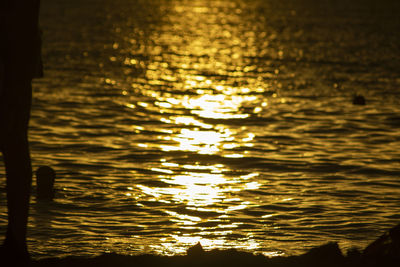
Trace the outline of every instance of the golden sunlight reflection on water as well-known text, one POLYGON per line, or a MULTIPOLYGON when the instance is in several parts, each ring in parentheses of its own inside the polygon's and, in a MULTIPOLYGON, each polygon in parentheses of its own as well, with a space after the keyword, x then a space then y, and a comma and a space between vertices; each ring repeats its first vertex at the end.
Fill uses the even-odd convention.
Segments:
MULTIPOLYGON (((203 122, 201 118, 224 119, 244 119, 251 115, 240 111, 244 102, 255 101, 257 96, 248 95, 250 89, 227 87, 220 85, 214 85, 212 80, 202 76, 193 77, 189 74, 186 81, 186 90, 195 91, 196 95, 169 96, 165 99, 157 97, 158 107, 163 108, 183 107, 193 115, 162 117, 161 120, 168 125, 176 125, 191 126, 195 128, 180 128, 178 132, 159 137, 164 140, 173 142, 173 144, 162 145, 158 148, 166 152, 171 151, 191 152, 209 155, 218 154, 224 157, 243 157, 244 155, 230 152, 233 148, 251 146, 255 133, 247 132, 245 137, 236 136, 237 131, 224 124, 215 125, 203 122), (209 91, 208 88, 214 88, 216 91, 209 91)), ((182 165, 162 159, 160 168, 152 168, 152 170, 161 174, 156 177, 161 181, 172 186, 166 187, 149 187, 142 185, 136 185, 142 192, 155 201, 167 202, 176 205, 184 205, 186 209, 185 214, 189 210, 218 213, 217 222, 232 211, 246 208, 253 203, 230 197, 232 193, 247 189, 257 189, 259 184, 253 181, 247 182, 249 178, 257 177, 258 173, 251 173, 242 177, 234 178, 225 176, 224 172, 232 171, 222 164, 210 165, 205 165, 195 162, 191 165, 182 165), (225 203, 225 208, 216 208, 215 203, 225 203), (176 175, 174 169, 180 170, 176 175)), ((229 245, 223 235, 232 234, 237 225, 233 224, 220 224, 213 228, 213 234, 219 234, 220 238, 207 238, 207 234, 211 229, 206 227, 194 236, 190 234, 173 235, 173 241, 163 243, 164 253, 183 253, 186 247, 193 245, 199 242, 208 249, 216 248, 229 245)), ((165 211, 173 221, 185 229, 196 228, 196 224, 208 220, 194 215, 182 214, 177 211, 165 211)), ((242 245, 248 249, 256 248, 260 245, 249 237, 242 245)))
MULTIPOLYGON (((197 117, 191 115, 163 117, 159 120, 169 125, 177 125, 194 126, 195 128, 181 128, 178 132, 161 136, 160 139, 173 142, 173 144, 159 145, 159 149, 167 152, 171 151, 190 152, 209 155, 218 154, 224 157, 243 157, 244 155, 230 152, 233 148, 251 146, 255 133, 248 132, 246 137, 240 138, 236 136, 236 130, 224 124, 214 125, 202 122, 201 118, 224 119, 244 119, 251 115, 240 111, 244 102, 256 101, 256 96, 249 95, 249 89, 227 87, 220 85, 213 86, 213 81, 202 76, 196 76, 194 80, 189 74, 185 90, 196 91, 197 95, 169 96, 164 103, 162 97, 157 98, 157 106, 169 109, 175 106, 181 106, 197 117), (212 92, 206 91, 208 87, 214 87, 216 91, 212 92), (198 89, 205 85, 207 88, 198 89)), ((206 212, 217 212, 221 219, 232 211, 246 208, 253 203, 236 199, 230 199, 230 194, 246 189, 258 189, 259 184, 255 182, 247 182, 248 177, 257 177, 258 173, 251 173, 245 177, 234 178, 225 176, 223 172, 230 171, 228 167, 221 164, 215 165, 202 165, 195 161, 193 165, 182 165, 172 162, 167 162, 164 158, 161 162, 160 168, 152 168, 151 171, 162 173, 156 178, 172 187, 149 187, 142 185, 136 185, 144 194, 158 202, 165 202, 186 207, 186 212, 192 210, 206 212), (226 208, 215 208, 215 204, 220 202, 230 205, 226 208), (173 168, 186 171, 175 174, 173 168)), ((213 229, 214 234, 220 233, 220 238, 207 238, 207 232, 211 230, 207 228, 200 231, 200 236, 193 236, 189 234, 179 235, 173 235, 174 243, 168 242, 163 243, 165 251, 172 253, 183 253, 186 247, 200 242, 204 247, 211 249, 229 245, 223 235, 232 234, 233 229, 238 226, 234 224, 228 225, 222 224, 217 226, 213 229)), ((165 210, 171 220, 182 227, 187 228, 205 220, 195 215, 182 214, 175 211, 165 210)), ((250 238, 242 245, 249 249, 258 248, 259 244, 250 238)))
MULTIPOLYGON (((155 36, 150 37, 161 43, 167 42, 179 56, 165 61, 162 57, 154 57, 155 61, 149 62, 146 72, 147 81, 154 86, 170 85, 182 93, 172 93, 150 88, 140 92, 154 100, 149 103, 140 102, 123 104, 131 109, 140 108, 151 109, 150 105, 156 106, 161 115, 159 119, 164 126, 156 130, 161 133, 156 142, 141 142, 137 146, 147 149, 157 149, 167 152, 190 152, 201 155, 217 155, 227 158, 243 158, 247 152, 241 148, 252 147, 256 133, 250 132, 239 126, 232 127, 224 122, 229 120, 240 121, 260 112, 267 107, 263 94, 266 85, 233 82, 231 78, 244 79, 247 72, 257 68, 240 60, 248 50, 240 48, 242 36, 237 28, 228 26, 227 22, 216 22, 215 14, 209 12, 206 2, 196 1, 195 8, 189 8, 174 1, 174 9, 185 16, 195 17, 195 21, 182 20, 177 17, 171 17, 175 29, 188 27, 195 30, 195 34, 177 35, 175 31, 165 30, 155 36), (223 75, 230 73, 233 77, 221 80, 219 76, 198 74, 202 72, 219 73, 223 75), (229 69, 233 62, 237 66, 235 70, 229 69), (179 49, 170 43, 179 42, 179 49), (192 61, 194 56, 200 56, 196 62, 192 61), (178 109, 183 115, 176 115, 178 109)), ((240 223, 227 224, 223 222, 225 217, 235 211, 245 209, 254 204, 250 201, 231 196, 244 190, 256 190, 261 185, 253 180, 259 174, 255 172, 233 178, 224 174, 235 171, 223 164, 201 163, 196 161, 191 164, 180 164, 171 159, 161 159, 160 166, 152 167, 151 171, 158 174, 154 178, 168 185, 160 187, 141 185, 136 185, 142 194, 141 198, 185 207, 183 211, 164 210, 174 223, 185 229, 198 229, 195 234, 173 235, 173 242, 169 239, 163 243, 163 253, 181 253, 189 246, 199 242, 208 249, 231 245, 224 236, 233 233, 240 223), (196 224, 210 222, 208 218, 202 218, 196 215, 196 211, 216 213, 216 226, 201 228, 196 224), (220 237, 207 238, 210 231, 220 237)), ((240 246, 251 249, 261 246, 250 235, 240 246)), ((240 13, 235 12, 229 19, 237 22, 240 13)), ((161 47, 155 46, 152 51, 157 55, 161 47)), ((126 59, 128 65, 139 63, 126 59)), ((231 246, 238 247, 237 242, 232 242, 231 246)), ((147 129, 135 127, 140 132, 147 129)), ((132 87, 138 86, 133 82, 132 87)), ((123 90, 122 95, 128 94, 123 90)), ((246 42, 252 42, 251 38, 246 42)))

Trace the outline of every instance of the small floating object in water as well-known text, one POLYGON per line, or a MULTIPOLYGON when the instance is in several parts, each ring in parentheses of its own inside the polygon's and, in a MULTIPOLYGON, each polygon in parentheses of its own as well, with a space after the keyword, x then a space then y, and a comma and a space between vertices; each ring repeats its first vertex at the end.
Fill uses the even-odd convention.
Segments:
POLYGON ((366 104, 366 100, 365 100, 364 96, 360 95, 355 95, 353 98, 352 104, 353 103, 355 105, 364 105, 366 104))
POLYGON ((54 197, 54 185, 56 173, 55 172, 52 167, 46 166, 42 166, 37 169, 36 173, 37 191, 37 198, 40 200, 52 200, 54 197))

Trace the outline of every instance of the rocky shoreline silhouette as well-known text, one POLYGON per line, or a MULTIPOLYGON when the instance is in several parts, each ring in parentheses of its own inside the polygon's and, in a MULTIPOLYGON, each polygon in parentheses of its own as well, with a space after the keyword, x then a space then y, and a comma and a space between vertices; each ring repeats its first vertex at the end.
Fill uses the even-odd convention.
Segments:
POLYGON ((277 257, 270 258, 263 255, 256 255, 248 252, 244 252, 233 249, 204 251, 200 243, 188 249, 187 255, 181 256, 168 256, 148 255, 126 256, 111 253, 89 258, 71 256, 63 258, 51 258, 34 261, 32 266, 37 267, 45 267, 54 266, 61 267, 72 266, 77 267, 82 266, 111 267, 154 266, 167 267, 172 266, 176 267, 191 266, 224 266, 228 267, 245 266, 284 267, 306 267, 318 266, 331 267, 348 267, 399 266, 400 258, 400 224, 398 224, 369 245, 365 249, 361 251, 354 249, 349 251, 345 254, 341 251, 337 243, 331 242, 321 246, 311 249, 307 252, 299 256, 277 257))

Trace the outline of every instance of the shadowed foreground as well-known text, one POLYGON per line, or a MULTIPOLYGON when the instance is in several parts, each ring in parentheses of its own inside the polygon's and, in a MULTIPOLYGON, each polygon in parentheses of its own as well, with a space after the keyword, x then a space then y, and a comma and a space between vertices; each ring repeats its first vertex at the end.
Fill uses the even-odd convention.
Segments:
POLYGON ((336 243, 331 243, 312 249, 308 252, 300 256, 280 257, 269 258, 262 255, 255 255, 251 253, 234 250, 214 250, 205 252, 199 244, 189 249, 186 256, 163 256, 149 255, 127 256, 112 254, 104 254, 93 258, 73 257, 44 259, 33 263, 33 266, 41 267, 52 266, 62 267, 65 266, 72 266, 76 267, 83 266, 109 267, 148 266, 160 266, 164 267, 171 266, 225 266, 229 267, 238 266, 263 266, 267 267, 282 266, 286 267, 295 266, 350 266, 354 267, 359 266, 398 266, 400 259, 400 224, 399 224, 373 242, 361 252, 356 250, 350 251, 344 256, 336 243))

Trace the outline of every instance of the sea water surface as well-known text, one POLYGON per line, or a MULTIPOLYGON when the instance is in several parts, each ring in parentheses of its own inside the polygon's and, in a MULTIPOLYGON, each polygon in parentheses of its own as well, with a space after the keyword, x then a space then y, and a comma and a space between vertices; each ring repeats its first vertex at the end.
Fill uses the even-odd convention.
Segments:
MULTIPOLYGON (((72 255, 94 255, 105 252, 116 252, 124 254, 154 253, 167 255, 185 253, 186 249, 200 241, 205 249, 235 248, 270 255, 293 255, 329 241, 337 241, 344 250, 354 246, 361 248, 400 221, 400 158, 400 10, 399 1, 257 0, 42 0, 41 26, 43 31, 43 54, 45 77, 35 81, 30 136, 33 168, 48 164, 57 171, 56 197, 52 203, 36 201, 34 183, 29 226, 29 248, 35 258, 72 255), (352 96, 361 93, 367 100, 366 106, 352 105, 352 96)), ((6 227, 5 187, 4 170, 1 164, 0 229, 3 234, 6 227)))

